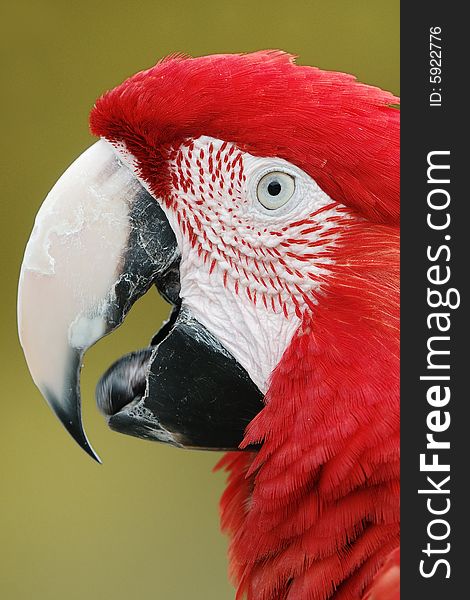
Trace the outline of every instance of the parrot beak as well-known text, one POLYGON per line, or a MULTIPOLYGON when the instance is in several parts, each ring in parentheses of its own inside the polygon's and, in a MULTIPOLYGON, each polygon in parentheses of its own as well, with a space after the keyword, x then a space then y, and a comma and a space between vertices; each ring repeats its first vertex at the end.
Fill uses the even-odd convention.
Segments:
POLYGON ((33 380, 57 416, 72 436, 89 455, 99 461, 86 436, 82 425, 79 375, 84 351, 119 325, 134 302, 162 277, 164 281, 180 259, 175 237, 161 208, 130 171, 118 158, 110 144, 101 139, 83 153, 66 171, 47 196, 37 215, 34 227, 26 248, 20 276, 18 299, 19 336, 33 380))
POLYGON ((139 437, 166 442, 176 446, 212 449, 238 449, 247 424, 263 407, 263 396, 244 369, 206 328, 193 318, 180 299, 179 267, 180 255, 175 236, 163 211, 156 200, 122 161, 108 141, 100 140, 83 153, 68 169, 49 193, 39 211, 25 253, 21 269, 18 298, 19 337, 33 380, 58 418, 77 442, 92 457, 100 463, 84 432, 81 415, 80 372, 84 353, 93 344, 120 325, 134 302, 154 284, 165 299, 174 305, 171 317, 153 339, 150 347, 122 358, 107 371, 97 386, 97 404, 113 430, 139 437))

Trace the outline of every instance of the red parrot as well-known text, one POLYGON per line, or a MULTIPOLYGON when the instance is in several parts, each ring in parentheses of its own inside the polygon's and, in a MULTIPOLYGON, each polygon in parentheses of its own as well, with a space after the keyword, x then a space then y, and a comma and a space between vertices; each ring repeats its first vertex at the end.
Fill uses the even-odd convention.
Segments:
POLYGON ((399 593, 399 121, 398 98, 387 92, 358 82, 350 75, 296 65, 292 56, 277 50, 201 57, 171 56, 101 96, 90 114, 91 131, 101 139, 71 166, 43 203, 25 253, 19 291, 19 333, 34 380, 67 429, 89 454, 96 457, 81 426, 79 372, 84 350, 121 322, 134 301, 154 284, 173 307, 170 318, 146 348, 122 358, 110 368, 97 385, 97 403, 114 430, 179 446, 229 450, 217 467, 228 472, 228 484, 221 501, 221 526, 230 536, 230 567, 239 600, 397 600, 399 593))

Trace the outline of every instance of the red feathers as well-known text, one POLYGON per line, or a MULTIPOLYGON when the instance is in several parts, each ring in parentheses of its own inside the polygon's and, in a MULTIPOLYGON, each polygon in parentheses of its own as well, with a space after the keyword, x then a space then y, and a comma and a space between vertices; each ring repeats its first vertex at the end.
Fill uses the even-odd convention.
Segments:
POLYGON ((382 567, 375 577, 370 589, 364 600, 399 600, 400 596, 400 549, 398 548, 390 554, 382 567))
POLYGON ((399 100, 388 92, 356 82, 353 76, 294 64, 292 56, 279 51, 264 51, 245 55, 219 55, 197 58, 169 57, 150 69, 137 74, 98 100, 91 114, 90 122, 93 133, 113 141, 125 141, 129 149, 139 160, 145 178, 153 182, 158 170, 155 163, 163 149, 178 144, 184 139, 205 135, 235 143, 241 149, 259 156, 276 156, 287 160, 306 171, 331 198, 358 210, 371 220, 376 222, 397 223, 399 215, 399 111, 389 106, 399 100))
MULTIPOLYGON (((258 455, 228 456, 219 464, 230 472, 229 484, 221 503, 223 528, 232 534, 231 561, 234 578, 240 582, 239 599, 245 591, 250 600, 294 600, 359 599, 388 555, 399 544, 399 508, 398 233, 395 228, 361 222, 352 226, 343 234, 341 247, 336 250, 334 274, 325 297, 313 315, 303 323, 273 374, 266 398, 267 406, 248 427, 244 444, 264 442, 258 455)), ((373 600, 387 600, 377 592, 373 600)))

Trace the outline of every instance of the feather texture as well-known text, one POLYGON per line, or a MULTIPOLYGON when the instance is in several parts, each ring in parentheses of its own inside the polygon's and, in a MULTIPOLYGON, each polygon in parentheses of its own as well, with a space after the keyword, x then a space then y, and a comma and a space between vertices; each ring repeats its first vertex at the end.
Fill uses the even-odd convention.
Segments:
MULTIPOLYGON (((232 575, 240 582, 239 599, 246 593, 249 600, 297 599, 301 600, 357 599, 362 597, 375 574, 399 542, 399 516, 398 233, 395 228, 362 222, 347 228, 336 252, 335 271, 326 295, 311 318, 306 318, 272 376, 264 409, 248 427, 244 444, 263 443, 257 455, 226 456, 219 465, 230 473, 228 486, 221 502, 222 526, 232 535, 231 554, 232 575)), ((373 600, 383 600, 379 587, 373 600)))

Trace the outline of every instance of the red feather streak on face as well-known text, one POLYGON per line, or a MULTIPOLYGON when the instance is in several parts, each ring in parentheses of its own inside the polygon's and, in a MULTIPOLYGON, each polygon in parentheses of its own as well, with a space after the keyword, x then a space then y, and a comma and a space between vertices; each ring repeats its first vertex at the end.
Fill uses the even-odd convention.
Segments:
MULTIPOLYGON (((138 161, 140 174, 167 204, 172 204, 170 171, 165 166, 174 149, 202 135, 224 140, 256 156, 275 156, 287 160, 307 172, 329 196, 366 219, 345 225, 334 253, 328 285, 318 304, 309 303, 300 328, 271 377, 265 408, 249 426, 244 443, 264 442, 260 453, 228 453, 219 466, 229 471, 229 483, 221 502, 222 525, 231 535, 231 569, 238 584, 238 598, 246 594, 250 600, 360 599, 388 556, 399 544, 399 490, 398 325, 399 112, 388 105, 398 100, 389 93, 357 83, 352 76, 294 65, 290 56, 279 52, 263 52, 250 55, 223 55, 194 59, 170 58, 137 75, 101 98, 91 114, 92 132, 115 142, 123 142, 138 161)), ((367 593, 374 600, 383 600, 384 579, 382 571, 367 593)), ((183 213, 182 228, 188 227, 183 213)))

